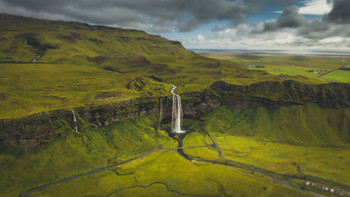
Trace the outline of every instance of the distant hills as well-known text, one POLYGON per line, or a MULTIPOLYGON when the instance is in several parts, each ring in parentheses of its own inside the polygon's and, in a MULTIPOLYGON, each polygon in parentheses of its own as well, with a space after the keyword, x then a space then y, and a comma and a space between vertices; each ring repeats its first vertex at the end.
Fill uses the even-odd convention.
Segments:
POLYGON ((84 63, 93 62, 97 59, 106 59, 106 57, 143 56, 152 55, 190 55, 192 52, 184 48, 180 42, 167 40, 156 35, 150 35, 142 31, 100 26, 93 26, 86 24, 75 22, 69 22, 45 20, 6 14, 0 14, 0 29, 1 33, 0 38, 0 61, 5 62, 35 62, 58 63, 67 62, 84 63))

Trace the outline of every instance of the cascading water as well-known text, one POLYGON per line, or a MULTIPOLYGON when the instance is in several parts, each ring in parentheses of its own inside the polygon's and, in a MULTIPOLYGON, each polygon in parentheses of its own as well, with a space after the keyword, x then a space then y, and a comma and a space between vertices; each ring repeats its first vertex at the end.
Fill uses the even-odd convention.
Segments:
POLYGON ((76 131, 78 131, 78 126, 77 119, 75 113, 73 109, 71 109, 73 116, 73 122, 74 126, 73 124, 73 129, 76 131))
POLYGON ((185 131, 182 131, 181 128, 181 122, 183 117, 183 113, 182 108, 181 99, 179 95, 174 93, 175 89, 177 88, 175 85, 171 84, 169 84, 173 86, 173 88, 171 90, 172 96, 173 94, 172 112, 172 132, 175 133, 185 133, 185 131))
POLYGON ((157 130, 159 130, 161 126, 161 124, 163 117, 163 98, 160 98, 159 102, 160 102, 159 108, 160 107, 159 115, 158 126, 157 130))

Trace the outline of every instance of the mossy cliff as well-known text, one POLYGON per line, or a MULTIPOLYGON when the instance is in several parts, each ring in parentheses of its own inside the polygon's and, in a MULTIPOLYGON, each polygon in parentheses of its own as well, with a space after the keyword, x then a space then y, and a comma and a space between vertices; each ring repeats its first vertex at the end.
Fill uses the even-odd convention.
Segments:
POLYGON ((90 123, 91 126, 96 127, 103 127, 108 125, 113 122, 126 120, 129 119, 134 119, 142 117, 150 116, 159 113, 159 98, 138 98, 136 99, 132 99, 116 103, 109 104, 98 106, 94 106, 82 107, 75 109, 83 121, 90 123))
MULTIPOLYGON (((4 119, 0 120, 0 148, 4 146, 14 148, 28 148, 37 146, 51 141, 55 138, 60 137, 64 132, 61 128, 73 128, 74 123, 72 109, 60 109, 36 114, 18 119, 4 119)), ((78 128, 83 130, 87 127, 103 127, 108 125, 113 122, 149 116, 159 113, 159 98, 140 98, 138 99, 132 99, 116 103, 97 106, 91 105, 92 106, 81 107, 74 109, 77 117, 78 128)))
POLYGON ((64 132, 60 129, 69 122, 68 120, 72 119, 72 115, 71 111, 67 109, 68 110, 57 110, 48 112, 44 112, 31 115, 23 118, 17 119, 4 119, 0 120, 0 142, 1 140, 0 148, 4 147, 3 146, 15 148, 29 148, 37 146, 40 144, 43 144, 61 136, 64 132))
POLYGON ((207 91, 211 91, 215 96, 216 94, 222 104, 229 105, 236 108, 243 109, 259 105, 263 105, 268 108, 273 109, 285 105, 297 105, 309 103, 315 103, 321 107, 336 108, 345 108, 350 107, 350 85, 343 83, 336 83, 312 85, 298 82, 291 80, 281 82, 271 81, 256 83, 249 85, 233 85, 220 81, 214 83, 209 87, 207 91))
MULTIPOLYGON (((345 84, 337 83, 317 85, 310 85, 292 81, 277 82, 269 81, 242 86, 229 84, 219 81, 214 83, 203 92, 188 93, 181 95, 184 113, 184 117, 197 118, 223 105, 238 109, 247 109, 262 106, 270 110, 275 110, 283 106, 302 105, 309 103, 314 103, 323 108, 345 109, 350 107, 350 84, 345 84)), ((1 146, 16 147, 31 147, 48 142, 62 134, 60 128, 65 125, 72 128, 73 122, 72 113, 70 109, 61 109, 37 114, 19 119, 9 119, 0 121, 0 134, 1 146)), ((171 114, 172 97, 154 97, 152 98, 141 98, 128 100, 111 104, 101 105, 93 105, 75 108, 78 119, 78 128, 83 128, 88 126, 97 127, 103 127, 108 125, 113 122, 139 118, 154 115, 159 116, 162 110, 161 118, 158 121, 153 123, 155 128, 162 119, 170 120, 171 114)), ((348 121, 347 116, 343 115, 340 121, 348 121)), ((350 125, 347 125, 349 131, 350 133, 350 125)))

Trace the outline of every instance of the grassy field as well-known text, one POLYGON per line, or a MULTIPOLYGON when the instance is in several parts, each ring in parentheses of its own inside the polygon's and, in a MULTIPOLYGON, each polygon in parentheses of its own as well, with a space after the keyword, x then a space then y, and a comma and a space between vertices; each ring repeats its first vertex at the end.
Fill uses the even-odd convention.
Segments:
POLYGON ((140 92, 134 90, 126 89, 127 83, 134 77, 127 74, 121 74, 109 71, 102 70, 92 66, 76 66, 66 65, 44 64, 0 64, 1 71, 0 78, 0 93, 2 101, 0 105, 1 113, 1 118, 11 118, 42 111, 59 108, 67 108, 75 106, 87 105, 90 103, 104 103, 112 101, 118 101, 141 96, 140 92), (111 95, 108 99, 104 97, 107 93, 111 95))
POLYGON ((272 54, 243 54, 225 53, 221 53, 199 52, 199 54, 208 57, 215 59, 222 60, 226 60, 237 63, 243 66, 248 65, 262 66, 262 68, 248 68, 255 70, 263 70, 271 74, 277 75, 284 74, 292 76, 300 75, 305 77, 327 81, 331 81, 346 82, 350 81, 350 73, 342 70, 338 70, 338 69, 347 67, 350 61, 350 57, 338 57, 316 56, 307 56, 272 54))
POLYGON ((350 71, 348 70, 337 70, 332 72, 328 74, 327 73, 324 77, 323 75, 323 78, 334 80, 345 82, 350 82, 350 71))
POLYGON ((350 184, 350 170, 346 167, 350 164, 349 161, 350 151, 346 148, 309 147, 297 146, 275 143, 263 142, 248 138, 225 135, 224 136, 216 135, 215 132, 210 133, 215 136, 215 140, 223 151, 224 158, 251 164, 282 173, 293 174, 300 174, 304 173, 334 180, 343 183, 350 184), (298 170, 298 165, 300 168, 300 173, 298 170))
POLYGON ((48 196, 59 193, 64 187, 67 193, 61 193, 60 197, 73 194, 78 196, 91 195, 124 196, 171 196, 194 195, 219 196, 217 195, 234 196, 269 196, 279 194, 286 196, 290 196, 301 195, 301 192, 291 189, 265 178, 239 170, 223 166, 205 165, 195 165, 183 158, 175 152, 171 151, 160 151, 162 152, 152 154, 146 158, 140 159, 119 167, 118 169, 121 173, 126 172, 131 174, 124 176, 117 176, 110 172, 104 172, 99 174, 58 185, 34 196, 48 196), (85 191, 78 188, 90 188, 85 191), (104 184, 107 180, 108 184, 104 184))

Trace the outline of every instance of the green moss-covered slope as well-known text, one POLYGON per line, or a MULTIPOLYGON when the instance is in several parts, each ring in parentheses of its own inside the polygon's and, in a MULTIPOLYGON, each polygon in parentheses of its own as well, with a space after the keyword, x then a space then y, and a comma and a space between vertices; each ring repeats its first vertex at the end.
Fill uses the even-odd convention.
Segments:
POLYGON ((31 62, 40 55, 38 62, 69 62, 71 63, 75 61, 83 63, 90 61, 99 61, 91 58, 101 56, 117 57, 126 56, 144 56, 153 54, 164 55, 187 55, 192 53, 183 48, 180 42, 165 40, 159 36, 146 34, 142 31, 113 28, 98 26, 92 26, 85 24, 74 22, 67 22, 43 20, 38 19, 1 14, 0 17, 0 29, 1 33, 0 42, 0 55, 3 61, 12 61, 31 62))
POLYGON ((252 138, 257 140, 291 144, 295 145, 312 146, 325 146, 338 147, 349 146, 350 142, 350 112, 349 108, 340 110, 327 108, 322 108, 314 104, 309 104, 305 105, 301 105, 287 106, 272 110, 262 106, 241 110, 223 106, 205 116, 206 124, 205 129, 235 136, 243 136, 252 138))

